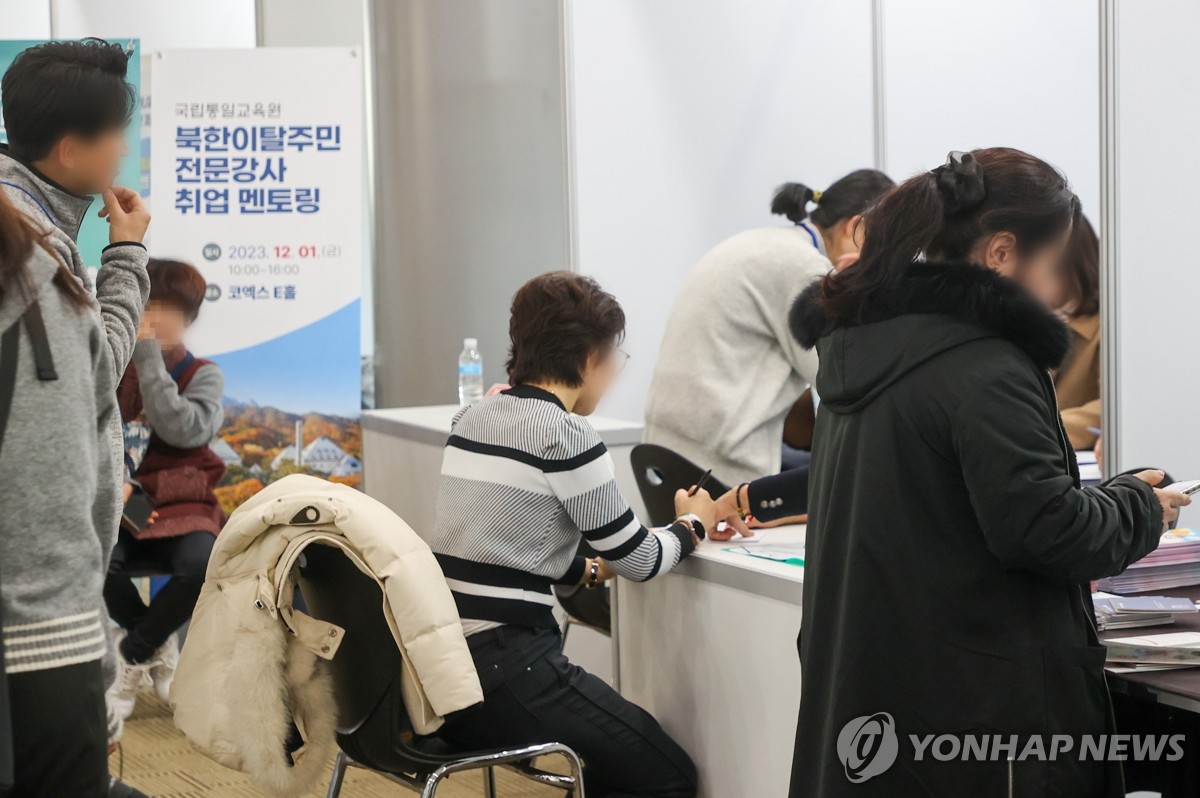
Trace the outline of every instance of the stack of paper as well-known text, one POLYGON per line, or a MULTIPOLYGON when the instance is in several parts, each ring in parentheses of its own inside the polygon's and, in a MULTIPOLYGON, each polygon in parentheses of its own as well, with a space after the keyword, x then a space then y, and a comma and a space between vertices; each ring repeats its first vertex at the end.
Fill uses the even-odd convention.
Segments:
POLYGON ((1175 529, 1164 534, 1157 549, 1129 567, 1124 573, 1098 581, 1099 589, 1113 593, 1125 594, 1200 584, 1200 535, 1189 529, 1175 529))
POLYGON ((1103 592, 1095 592, 1092 596, 1097 625, 1100 631, 1171 624, 1175 621, 1173 613, 1193 613, 1197 611, 1196 606, 1188 600, 1154 596, 1126 598, 1103 592))
POLYGON ((1084 485, 1098 485, 1101 481, 1101 476, 1100 467, 1094 451, 1088 450, 1080 450, 1076 452, 1077 464, 1079 469, 1080 479, 1084 485))

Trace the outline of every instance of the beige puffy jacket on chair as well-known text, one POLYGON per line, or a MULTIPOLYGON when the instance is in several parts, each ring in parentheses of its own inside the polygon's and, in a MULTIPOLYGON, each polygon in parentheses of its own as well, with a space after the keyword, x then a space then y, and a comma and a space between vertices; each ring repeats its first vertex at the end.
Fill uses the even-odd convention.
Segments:
POLYGON ((307 544, 339 546, 362 571, 380 582, 384 613, 403 656, 402 691, 414 730, 420 735, 435 732, 446 715, 484 700, 452 596, 429 548, 408 525, 383 505, 354 489, 305 475, 291 475, 272 484, 241 506, 230 518, 216 542, 170 692, 176 725, 196 746, 223 765, 248 773, 269 796, 288 796, 302 793, 314 784, 335 751, 336 710, 327 662, 336 655, 344 631, 293 609, 293 567, 307 544), (300 730, 305 746, 289 757, 284 748, 292 722, 300 730))

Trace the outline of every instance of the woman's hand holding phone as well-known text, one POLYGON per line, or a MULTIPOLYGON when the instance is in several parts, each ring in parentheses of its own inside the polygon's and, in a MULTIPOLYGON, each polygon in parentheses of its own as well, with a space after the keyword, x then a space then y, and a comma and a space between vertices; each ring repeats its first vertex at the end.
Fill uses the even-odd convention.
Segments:
POLYGON ((1192 500, 1190 496, 1174 490, 1156 488, 1165 478, 1165 473, 1160 470, 1146 470, 1134 474, 1135 478, 1140 479, 1153 488, 1162 510, 1164 532, 1169 528, 1169 524, 1177 520, 1179 515, 1179 508, 1190 505, 1192 500))

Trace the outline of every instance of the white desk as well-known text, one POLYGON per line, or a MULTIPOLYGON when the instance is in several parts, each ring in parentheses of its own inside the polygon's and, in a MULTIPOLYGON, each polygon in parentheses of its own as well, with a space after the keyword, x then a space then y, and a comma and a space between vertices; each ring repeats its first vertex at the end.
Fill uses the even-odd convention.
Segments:
MULTIPOLYGON (((803 568, 722 550, 739 544, 738 538, 726 543, 708 541, 672 573, 643 584, 621 581, 617 606, 618 653, 621 693, 650 711, 693 757, 700 771, 700 798, 774 797, 787 795, 800 691, 800 670, 796 642, 800 627, 803 568)), ((804 526, 759 531, 763 542, 803 543, 804 526)))
MULTIPOLYGON (((364 463, 364 489, 367 494, 381 501, 405 520, 420 534, 432 528, 435 520, 436 500, 444 446, 449 435, 452 419, 459 409, 455 404, 366 411, 362 416, 364 463)), ((637 513, 645 515, 629 462, 629 451, 641 440, 642 424, 593 416, 587 418, 613 455, 621 491, 637 513)))

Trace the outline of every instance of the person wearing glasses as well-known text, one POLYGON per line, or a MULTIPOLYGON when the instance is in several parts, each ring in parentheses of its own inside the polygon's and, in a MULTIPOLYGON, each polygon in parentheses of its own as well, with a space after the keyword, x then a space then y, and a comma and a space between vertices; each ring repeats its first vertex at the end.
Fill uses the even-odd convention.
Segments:
POLYGON ((569 662, 561 652, 561 637, 553 611, 555 586, 593 588, 616 575, 642 582, 668 572, 692 552, 714 520, 714 502, 704 489, 676 493, 677 520, 662 529, 648 529, 639 522, 617 486, 612 458, 587 418, 615 379, 625 359, 618 347, 626 319, 618 302, 590 278, 560 270, 535 277, 518 290, 512 301, 507 369, 512 386, 459 411, 446 446, 438 498, 436 527, 429 540, 454 596, 486 697, 480 706, 449 719, 438 735, 465 750, 556 741, 571 746, 583 758, 588 796, 695 797, 698 778, 692 760, 647 712, 623 698, 607 683, 569 662), (579 542, 586 541, 599 556, 580 555, 579 542))

